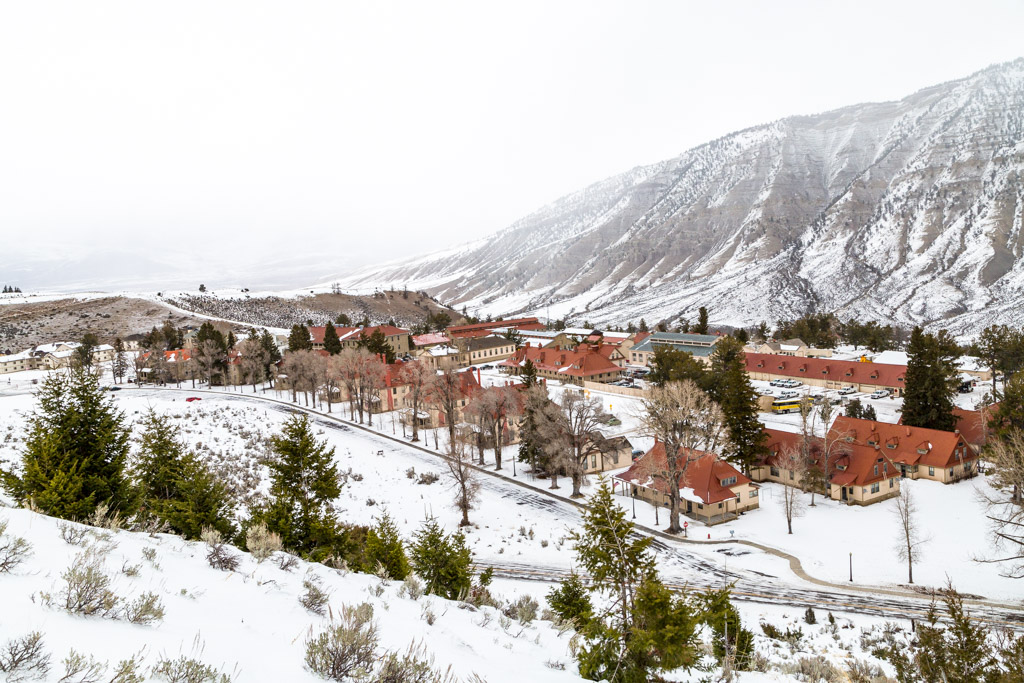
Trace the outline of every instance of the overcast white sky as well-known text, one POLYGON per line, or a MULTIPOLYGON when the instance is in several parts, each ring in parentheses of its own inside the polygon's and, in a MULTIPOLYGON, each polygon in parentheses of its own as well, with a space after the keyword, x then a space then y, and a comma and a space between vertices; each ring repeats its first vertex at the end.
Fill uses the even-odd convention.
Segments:
POLYGON ((901 98, 914 90, 1024 55, 1024 2, 595 2, 253 2, 11 2, 0 3, 0 233, 0 280, 14 269, 22 279, 51 286, 82 277, 72 266, 45 272, 34 260, 42 253, 101 265, 97 285, 114 270, 131 269, 131 254, 189 253, 226 280, 239 256, 260 261, 283 254, 327 263, 334 270, 440 248, 497 230, 550 200, 631 167, 664 159, 722 134, 792 114, 812 113, 859 102, 901 98))

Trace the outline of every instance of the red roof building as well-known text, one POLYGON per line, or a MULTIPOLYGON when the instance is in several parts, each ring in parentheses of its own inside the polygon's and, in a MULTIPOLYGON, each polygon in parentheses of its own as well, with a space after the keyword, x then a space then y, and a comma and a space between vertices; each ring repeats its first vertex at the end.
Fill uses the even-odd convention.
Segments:
MULTIPOLYGON (((834 500, 857 505, 868 505, 898 495, 899 489, 900 470, 887 453, 878 448, 850 442, 836 434, 830 434, 830 451, 828 467, 830 478, 827 494, 834 500)), ((790 453, 799 453, 802 449, 802 435, 798 433, 766 428, 768 455, 760 465, 752 468, 751 473, 755 481, 771 481, 800 487, 800 475, 785 466, 790 453)), ((814 438, 810 447, 811 456, 819 469, 824 467, 823 459, 824 443, 821 438, 814 438)))
MULTIPOLYGON (((758 487, 737 469, 714 453, 697 452, 678 483, 682 495, 681 509, 683 513, 706 522, 716 523, 733 518, 738 514, 759 507, 758 487)), ((660 505, 668 505, 669 483, 666 479, 652 476, 652 472, 663 472, 668 468, 664 443, 658 442, 646 453, 635 461, 631 467, 614 478, 623 483, 623 494, 636 496, 660 505)))
POLYGON ((618 380, 621 375, 622 369, 592 345, 580 345, 577 350, 546 349, 528 345, 516 350, 514 354, 498 365, 511 374, 518 375, 527 358, 532 362, 539 376, 560 381, 581 385, 584 381, 607 382, 618 380))
POLYGON ((759 380, 798 379, 806 384, 836 389, 851 385, 864 392, 869 392, 878 389, 887 389, 897 396, 902 395, 905 387, 906 366, 877 363, 839 360, 824 358, 799 357, 771 354, 745 353, 746 370, 751 378, 759 380))
POLYGON ((959 430, 951 432, 839 416, 833 423, 832 433, 841 437, 851 444, 881 451, 898 466, 901 476, 912 479, 922 478, 949 483, 977 474, 977 453, 959 430))

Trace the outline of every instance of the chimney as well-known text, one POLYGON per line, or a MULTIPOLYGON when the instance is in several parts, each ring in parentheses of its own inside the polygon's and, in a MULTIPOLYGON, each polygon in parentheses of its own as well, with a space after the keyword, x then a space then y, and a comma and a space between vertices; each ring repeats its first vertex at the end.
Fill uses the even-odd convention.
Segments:
POLYGON ((480 371, 479 366, 477 369, 477 382, 482 386, 480 371))
POLYGON ((906 436, 908 436, 908 438, 911 434, 911 430, 909 426, 905 428, 906 432, 906 436))

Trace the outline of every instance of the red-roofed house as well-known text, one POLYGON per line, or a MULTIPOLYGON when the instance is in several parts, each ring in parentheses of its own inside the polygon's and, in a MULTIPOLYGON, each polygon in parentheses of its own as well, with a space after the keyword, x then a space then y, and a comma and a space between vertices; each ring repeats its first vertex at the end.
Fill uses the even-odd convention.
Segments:
POLYGON ((998 404, 993 404, 982 410, 969 410, 953 407, 953 414, 957 417, 956 427, 967 441, 979 454, 987 442, 989 431, 988 424, 992 416, 998 411, 998 404))
MULTIPOLYGON (((885 500, 899 494, 900 474, 899 467, 879 448, 848 442, 844 439, 832 447, 829 459, 830 480, 827 493, 831 499, 854 505, 867 505, 885 500)), ((796 474, 784 466, 788 452, 800 452, 802 436, 798 433, 766 428, 768 455, 761 464, 751 469, 751 475, 756 482, 771 481, 799 486, 801 481, 796 474)), ((822 466, 823 443, 819 437, 811 443, 811 454, 818 466, 822 466)), ((831 442, 839 435, 833 434, 829 437, 831 442)))
POLYGON ((978 454, 968 443, 959 431, 949 432, 852 418, 845 416, 838 416, 831 429, 843 435, 849 443, 880 450, 899 467, 901 476, 911 479, 927 479, 949 483, 973 476, 977 473, 978 454))
POLYGON ((880 389, 888 389, 896 396, 901 396, 905 388, 906 366, 877 363, 870 363, 823 358, 797 357, 773 354, 745 353, 746 369, 751 379, 769 381, 779 379, 797 379, 809 385, 837 389, 850 385, 862 392, 870 392, 880 389))
POLYGON ((582 386, 584 381, 602 382, 606 383, 618 380, 623 369, 589 345, 581 345, 582 350, 568 351, 525 346, 517 350, 514 354, 498 365, 509 374, 518 375, 527 358, 532 362, 537 371, 538 376, 582 386))
MULTIPOLYGON (((709 524, 719 523, 735 518, 738 514, 759 507, 758 487, 747 477, 713 453, 697 453, 697 459, 690 463, 685 474, 678 483, 682 494, 681 513, 709 524)), ((664 443, 659 442, 645 454, 636 460, 630 468, 614 478, 622 483, 622 494, 640 498, 654 505, 669 506, 668 483, 662 478, 656 479, 649 475, 651 471, 662 471, 667 467, 664 443)))

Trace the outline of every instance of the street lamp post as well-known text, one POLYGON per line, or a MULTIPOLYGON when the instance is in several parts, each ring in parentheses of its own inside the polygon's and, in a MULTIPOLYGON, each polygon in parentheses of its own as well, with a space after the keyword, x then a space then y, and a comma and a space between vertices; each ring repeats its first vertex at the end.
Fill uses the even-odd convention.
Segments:
POLYGON ((853 583, 852 561, 852 552, 850 552, 849 555, 849 581, 853 583))
POLYGON ((635 488, 632 492, 632 519, 636 519, 635 506, 636 495, 636 491, 635 488))

